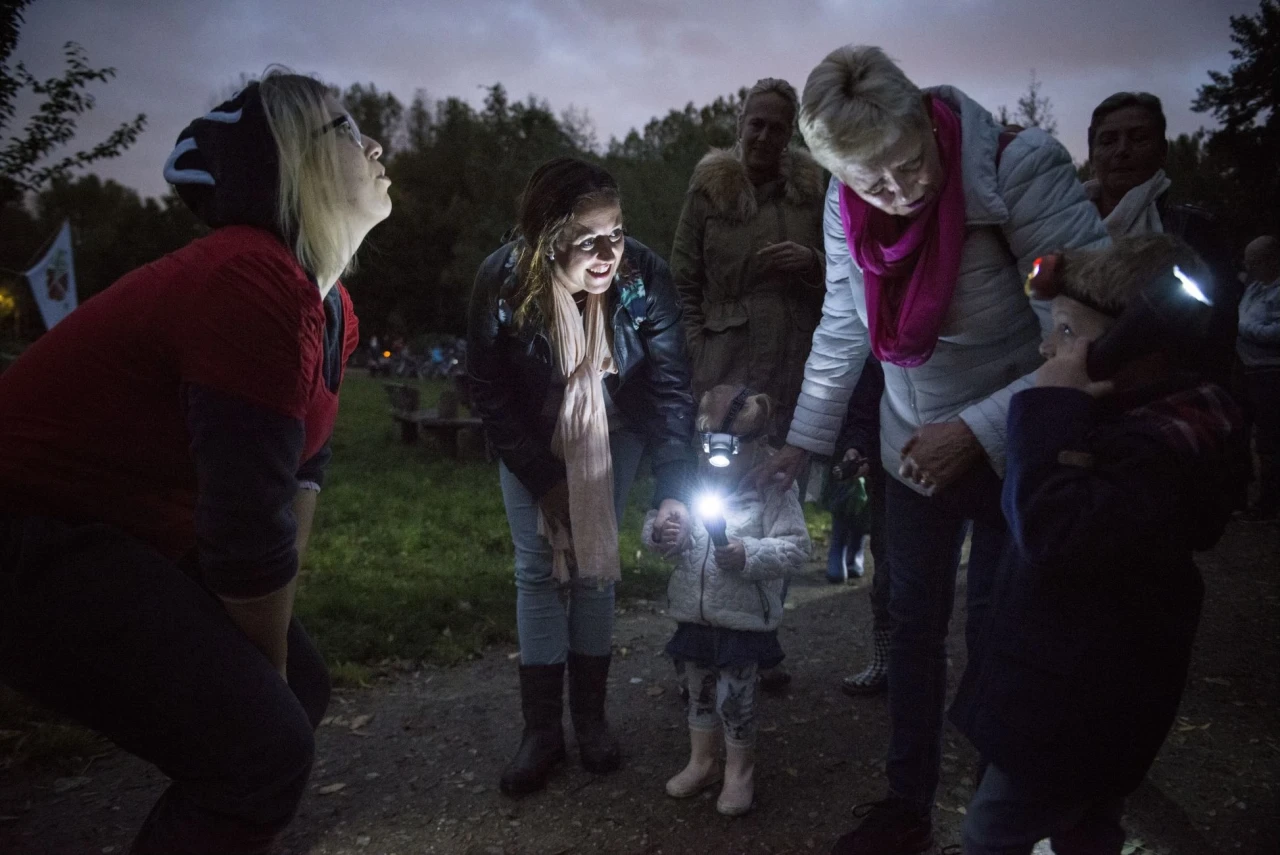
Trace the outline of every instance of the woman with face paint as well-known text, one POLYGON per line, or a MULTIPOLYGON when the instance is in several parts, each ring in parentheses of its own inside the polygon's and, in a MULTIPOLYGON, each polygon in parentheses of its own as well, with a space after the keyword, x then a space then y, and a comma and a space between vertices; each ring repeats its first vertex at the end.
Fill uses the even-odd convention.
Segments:
POLYGON ((691 446, 695 413, 677 298, 665 263, 643 245, 624 236, 619 188, 612 176, 598 165, 567 157, 549 161, 533 172, 519 206, 519 237, 493 253, 479 269, 470 307, 467 354, 473 404, 500 459, 500 478, 515 554, 523 734, 519 750, 500 778, 501 791, 516 796, 538 790, 565 755, 562 709, 566 669, 571 716, 583 766, 596 774, 613 771, 620 764, 620 748, 605 722, 606 681, 610 663, 615 582, 620 578, 617 525, 642 453, 647 448, 654 474, 657 517, 679 529, 675 547, 687 539, 690 520, 684 497, 695 465, 691 446))
POLYGON ((102 734, 160 768, 172 781, 133 842, 134 854, 265 853, 296 812, 311 770, 315 729, 329 700, 329 672, 292 612, 296 577, 326 466, 344 364, 360 339, 350 300, 339 281, 367 233, 392 210, 380 144, 361 132, 322 82, 274 70, 183 130, 165 169, 166 180, 213 233, 126 276, 84 304, 32 345, 0 379, 0 679, 102 734))

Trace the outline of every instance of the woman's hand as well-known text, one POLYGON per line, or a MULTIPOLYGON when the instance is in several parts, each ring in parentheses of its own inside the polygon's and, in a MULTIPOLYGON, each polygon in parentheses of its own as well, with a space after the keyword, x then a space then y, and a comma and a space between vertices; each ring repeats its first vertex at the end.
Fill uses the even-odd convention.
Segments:
POLYGON ((539 508, 548 521, 562 528, 566 531, 571 530, 567 481, 562 480, 555 485, 538 500, 539 508))
POLYGON ((692 527, 690 514, 684 503, 674 499, 665 499, 659 506, 653 526, 653 535, 660 553, 665 557, 672 557, 685 549, 689 543, 692 527))
POLYGON ((813 269, 819 260, 816 251, 792 241, 784 241, 764 247, 755 254, 755 262, 759 271, 766 274, 781 273, 803 273, 813 269))
POLYGON ((809 453, 803 449, 787 444, 775 454, 760 463, 745 476, 744 480, 762 492, 766 487, 773 485, 783 490, 788 489, 809 464, 809 453))
POLYGON ((898 474, 926 490, 930 495, 950 485, 982 458, 984 450, 971 430, 961 419, 947 422, 923 425, 910 437, 901 450, 902 461, 898 474))
POLYGON ((1090 340, 1082 337, 1063 337, 1056 347, 1055 353, 1035 372, 1035 385, 1039 387, 1049 387, 1072 388, 1083 391, 1095 398, 1110 394, 1114 389, 1114 384, 1110 381, 1092 381, 1087 372, 1087 357, 1090 340))
POLYGON ((730 538, 725 546, 713 548, 717 567, 726 571, 740 573, 745 570, 745 547, 742 541, 736 538, 730 538))

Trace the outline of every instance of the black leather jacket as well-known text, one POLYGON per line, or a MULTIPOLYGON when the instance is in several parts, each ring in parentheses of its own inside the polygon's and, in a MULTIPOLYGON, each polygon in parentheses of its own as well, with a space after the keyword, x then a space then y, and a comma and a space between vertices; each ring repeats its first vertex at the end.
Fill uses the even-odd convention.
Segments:
MULTIPOLYGON (((628 237, 618 276, 609 291, 606 312, 612 323, 612 349, 619 373, 605 377, 606 390, 631 425, 644 434, 655 480, 655 506, 668 497, 686 501, 696 460, 692 444, 696 410, 692 396, 680 305, 667 264, 644 245, 628 237)), ((534 313, 519 329, 514 324, 515 261, 518 244, 513 241, 489 256, 478 271, 469 308, 467 362, 473 410, 483 421, 490 442, 508 468, 537 499, 565 477, 564 464, 551 453, 550 446, 565 387, 555 372, 545 321, 534 313)))

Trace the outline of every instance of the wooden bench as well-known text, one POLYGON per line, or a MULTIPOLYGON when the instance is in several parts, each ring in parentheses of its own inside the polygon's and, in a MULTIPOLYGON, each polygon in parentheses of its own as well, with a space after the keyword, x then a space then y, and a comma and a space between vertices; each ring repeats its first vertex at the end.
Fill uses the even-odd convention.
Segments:
POLYGON ((449 388, 443 390, 435 408, 420 408, 420 391, 416 385, 400 383, 385 383, 384 387, 391 405, 391 417, 400 425, 401 439, 406 444, 416 443, 420 436, 429 437, 438 446, 448 448, 455 457, 460 456, 461 446, 459 439, 461 431, 481 431, 482 423, 479 418, 459 416, 459 396, 456 390, 449 388))

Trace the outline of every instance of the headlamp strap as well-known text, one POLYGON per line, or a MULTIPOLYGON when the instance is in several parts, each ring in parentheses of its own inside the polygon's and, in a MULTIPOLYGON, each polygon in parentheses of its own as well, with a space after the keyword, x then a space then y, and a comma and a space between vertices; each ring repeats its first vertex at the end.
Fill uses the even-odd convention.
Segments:
POLYGON ((732 433, 731 427, 736 418, 741 411, 745 404, 747 399, 751 394, 751 390, 745 386, 741 388, 732 401, 727 412, 720 429, 720 433, 732 433))

